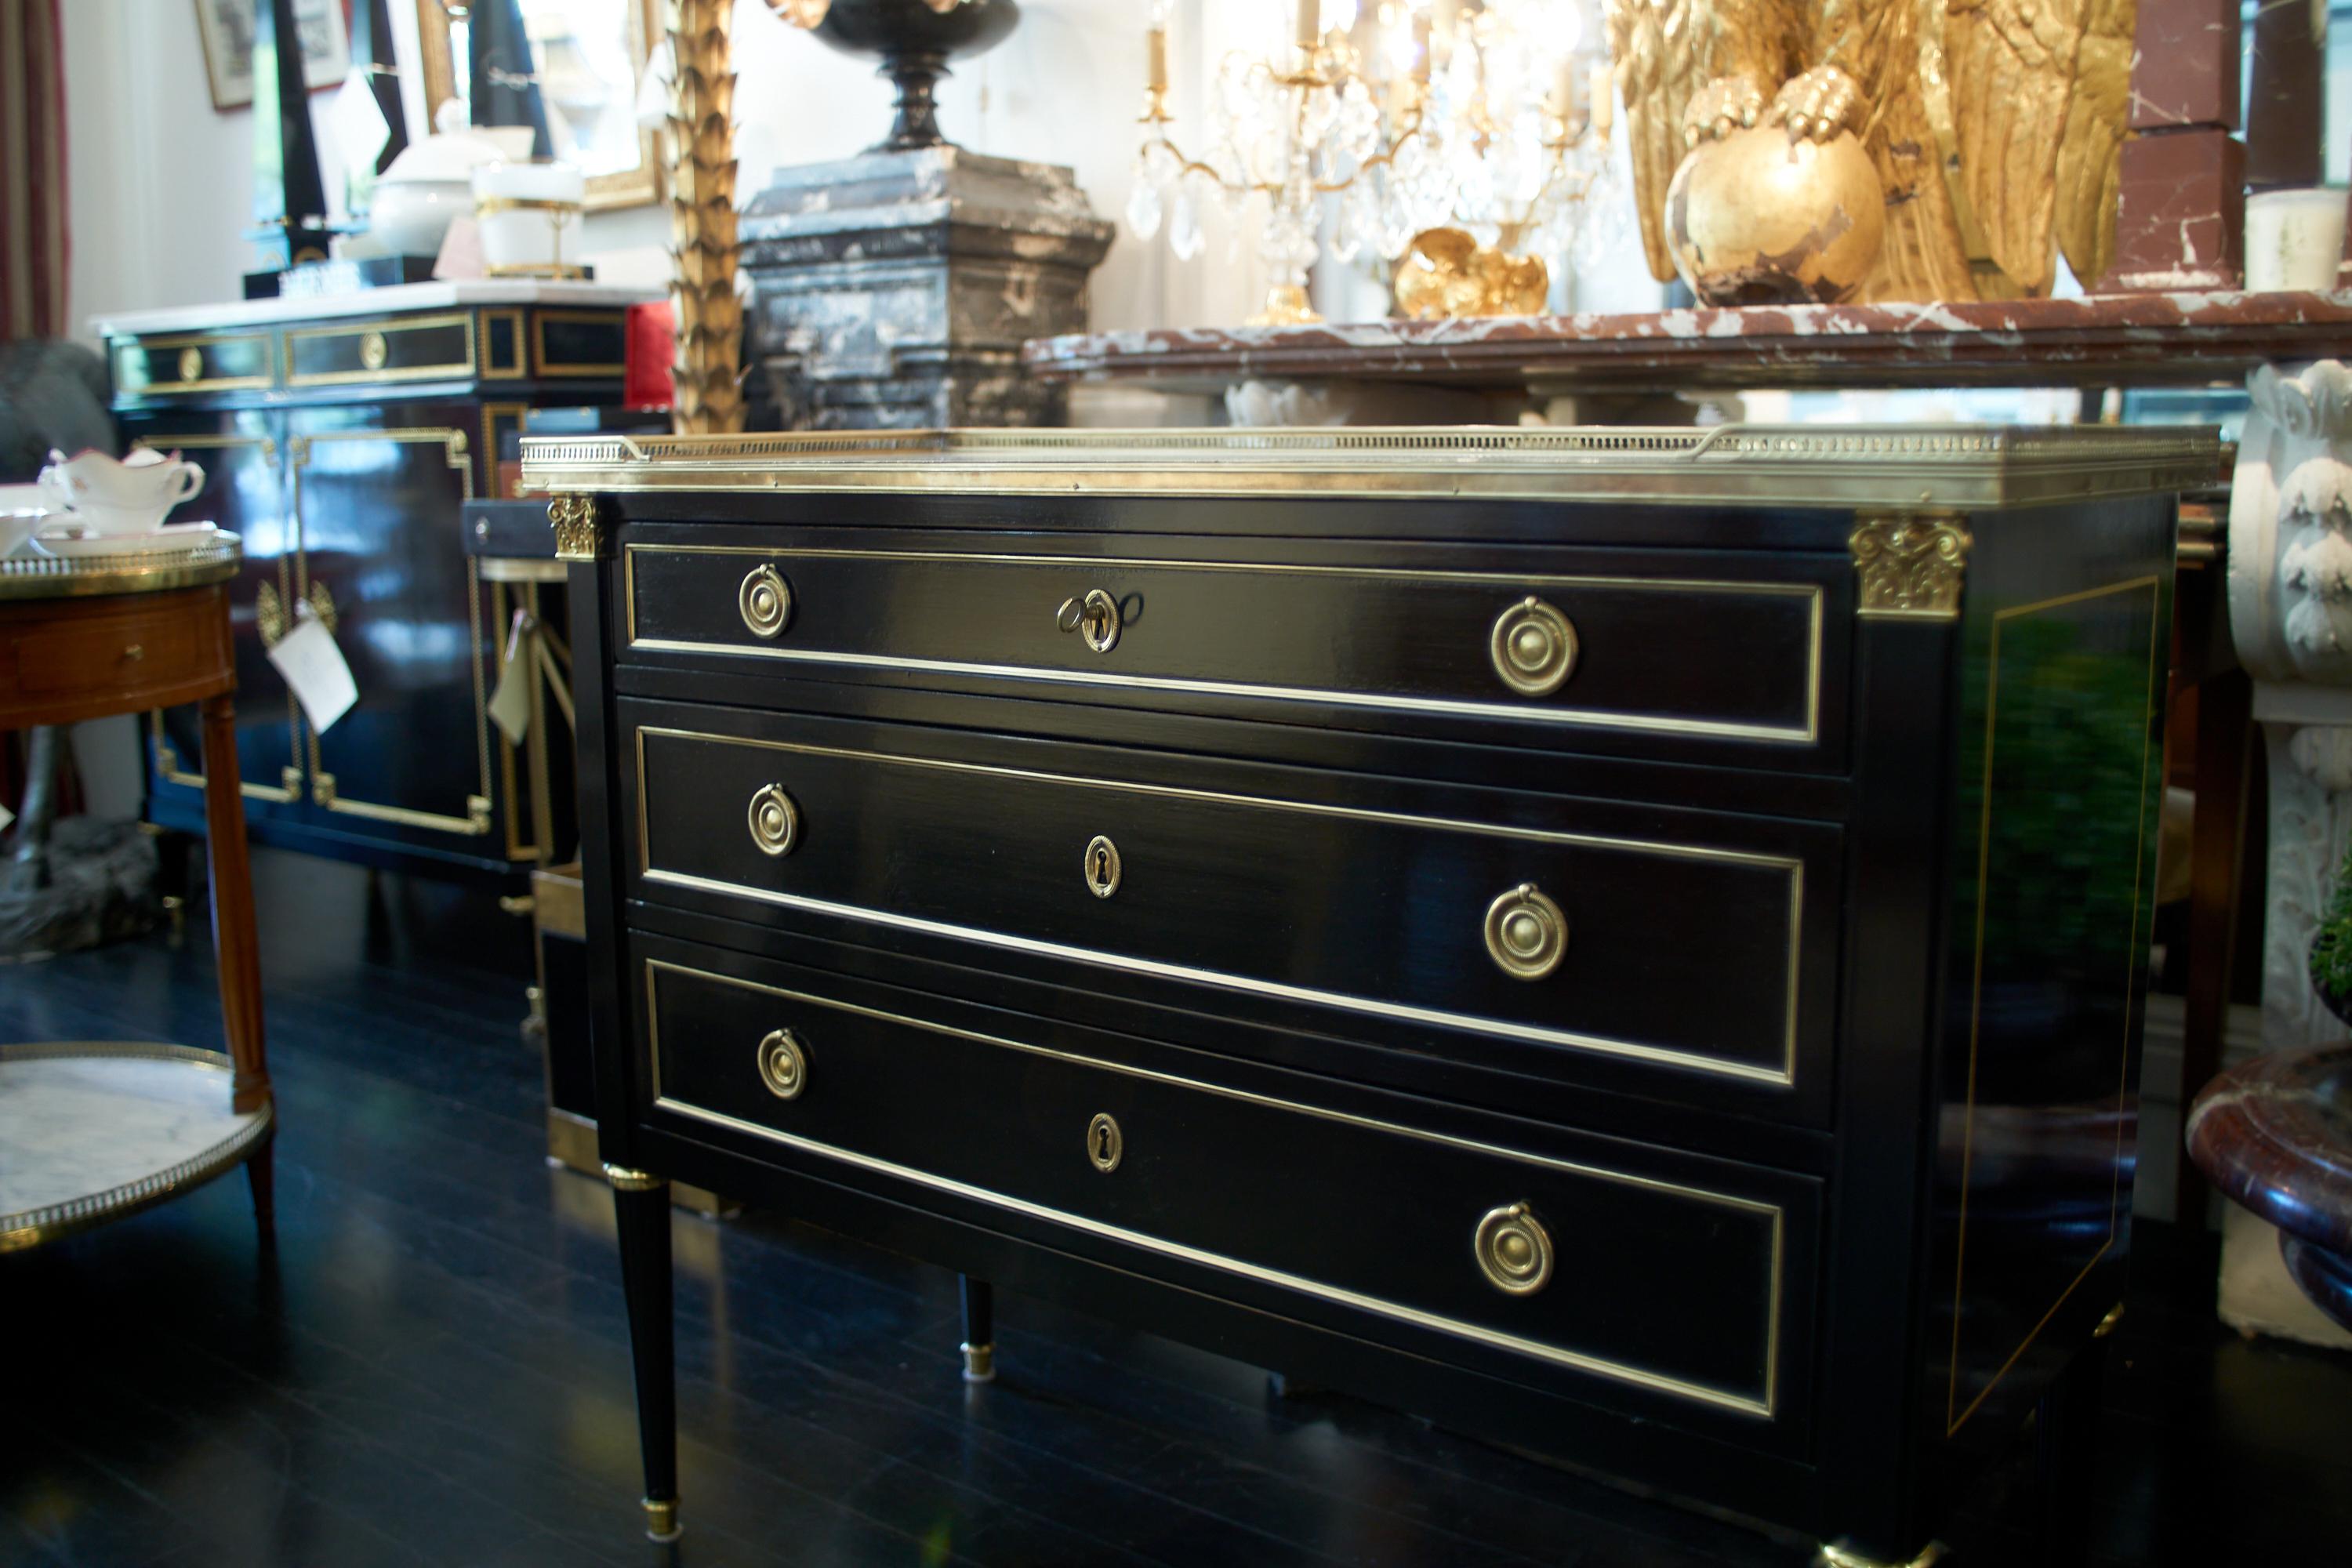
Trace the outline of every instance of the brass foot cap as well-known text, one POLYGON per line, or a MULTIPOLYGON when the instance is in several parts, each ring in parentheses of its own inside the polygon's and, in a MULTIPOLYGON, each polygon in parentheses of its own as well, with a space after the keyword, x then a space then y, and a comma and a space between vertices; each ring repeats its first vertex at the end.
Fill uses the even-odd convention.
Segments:
POLYGON ((1815 1560, 1815 1568, 1932 1568, 1943 1559, 1945 1550, 1941 1543, 1932 1542, 1915 1558, 1900 1563, 1867 1557, 1849 1549, 1827 1543, 1822 1544, 1815 1560))
POLYGON ((993 1363, 993 1344, 974 1344, 966 1342, 960 1347, 963 1360, 962 1378, 966 1383, 982 1384, 992 1382, 996 1374, 993 1363))
POLYGON ((661 1500, 647 1498, 642 1503, 646 1518, 646 1533, 649 1539, 658 1543, 667 1543, 678 1540, 683 1533, 678 1516, 679 1504, 676 1499, 661 1500))

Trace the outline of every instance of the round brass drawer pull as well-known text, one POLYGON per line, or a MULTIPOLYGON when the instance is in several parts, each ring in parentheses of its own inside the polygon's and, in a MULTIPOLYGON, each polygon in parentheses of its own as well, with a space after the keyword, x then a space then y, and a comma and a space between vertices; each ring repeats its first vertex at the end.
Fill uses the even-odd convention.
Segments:
POLYGON ((759 850, 771 857, 781 857, 790 852, 797 841, 799 820, 797 808, 780 784, 771 784, 761 787, 751 798, 748 814, 750 832, 759 850))
POLYGON ((1121 858, 1116 845, 1107 837, 1098 835, 1092 838, 1086 847, 1084 858, 1084 875, 1089 890, 1098 899, 1109 899, 1119 887, 1122 870, 1121 858))
POLYGON ((388 342, 383 331, 368 331, 360 340, 359 355, 362 368, 371 373, 383 371, 388 361, 388 342))
POLYGON ((739 606, 742 620, 751 633, 763 639, 772 639, 781 634, 789 621, 793 605, 792 594, 788 584, 772 565, 762 563, 744 577, 739 594, 739 606))
POLYGON ((792 1030, 781 1029, 770 1033, 759 1043, 758 1066, 761 1080, 770 1092, 781 1100, 797 1099, 806 1087, 808 1065, 804 1045, 792 1030))
POLYGON ((1123 1133, 1116 1119, 1108 1113, 1098 1113, 1091 1119, 1087 1131, 1087 1149, 1088 1159, 1097 1170, 1107 1173, 1117 1170, 1123 1153, 1123 1133))
POLYGON ((1506 610, 1496 621, 1490 635, 1490 658, 1498 676, 1513 691, 1528 697, 1544 697, 1557 691, 1572 673, 1578 655, 1578 642, 1572 624, 1555 606, 1531 595, 1506 610))
POLYGON ((1568 939, 1568 921, 1558 904, 1530 883, 1524 883, 1497 897, 1487 909, 1484 924, 1484 941, 1491 958, 1506 975, 1528 982, 1542 979, 1557 969, 1565 953, 1568 939))
POLYGON ((1063 633, 1079 631, 1088 646, 1097 653, 1108 653, 1117 645, 1122 626, 1122 615, 1117 600, 1104 589, 1090 589, 1083 597, 1074 596, 1064 601, 1056 612, 1056 628, 1063 633))
POLYGON ((1524 1203, 1493 1208, 1481 1218, 1474 1237, 1474 1255, 1483 1274, 1493 1287, 1508 1295, 1524 1296, 1541 1290, 1552 1275, 1554 1249, 1547 1230, 1524 1203))

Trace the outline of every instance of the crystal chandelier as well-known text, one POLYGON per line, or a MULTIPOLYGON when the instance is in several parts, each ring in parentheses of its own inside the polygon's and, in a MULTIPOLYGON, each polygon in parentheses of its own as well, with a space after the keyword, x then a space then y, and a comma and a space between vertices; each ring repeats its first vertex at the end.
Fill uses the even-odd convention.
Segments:
POLYGON ((1315 321, 1306 293, 1307 270, 1320 253, 1326 196, 1339 198, 1330 254, 1344 265, 1370 253, 1394 262, 1426 231, 1456 226, 1505 252, 1599 254, 1628 213, 1609 147, 1614 87, 1608 63, 1579 47, 1599 30, 1584 26, 1589 0, 1383 0, 1378 5, 1297 0, 1292 43, 1268 55, 1228 52, 1216 73, 1213 143, 1204 161, 1189 158, 1169 136, 1167 58, 1170 0, 1153 0, 1142 145, 1127 216, 1139 237, 1150 239, 1165 225, 1171 252, 1187 260, 1202 250, 1201 207, 1218 201, 1237 219, 1253 194, 1267 198, 1259 250, 1270 276, 1268 304, 1251 324, 1315 321))

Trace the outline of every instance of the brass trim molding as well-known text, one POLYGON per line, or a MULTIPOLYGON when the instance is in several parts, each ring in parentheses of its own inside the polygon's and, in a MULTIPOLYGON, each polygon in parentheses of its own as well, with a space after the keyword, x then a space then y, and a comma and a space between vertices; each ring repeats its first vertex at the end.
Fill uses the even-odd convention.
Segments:
MULTIPOLYGON (((142 1210, 205 1184, 244 1162, 269 1137, 274 1126, 274 1103, 266 1100, 225 1139, 178 1163, 100 1193, 80 1194, 61 1202, 0 1216, 0 1254, 27 1249, 142 1210)), ((220 1072, 225 1098, 235 1066, 227 1055, 179 1045, 136 1042, 43 1042, 20 1045, 0 1045, 0 1063, 92 1057, 178 1062, 220 1072)))
MULTIPOLYGON (((467 582, 478 784, 466 798, 463 816, 352 798, 341 793, 338 776, 325 766, 319 735, 305 723, 301 731, 307 736, 312 803, 327 811, 426 830, 472 837, 488 836, 493 826, 492 767, 483 657, 479 575, 469 560, 467 582)), ((310 581, 302 479, 314 444, 376 441, 398 445, 440 443, 446 466, 458 475, 462 499, 471 500, 475 493, 468 432, 452 427, 418 426, 321 432, 291 437, 289 443, 296 540, 296 590, 299 596, 310 601, 315 584, 310 581)), ((471 326, 471 314, 460 318, 471 326)))
POLYGON ((1848 542, 1860 580, 1858 616, 1949 620, 1958 617, 1968 555, 1974 542, 1967 526, 1953 516, 1859 515, 1848 542))
POLYGON ((500 308, 482 310, 480 338, 483 354, 480 374, 487 380, 523 379, 529 374, 528 347, 525 332, 525 311, 520 308, 500 308), (510 327, 509 338, 513 357, 510 362, 501 362, 497 356, 491 326, 495 321, 506 321, 510 327))
POLYGON ((556 557, 563 561, 600 561, 607 556, 608 535, 601 521, 601 510, 597 498, 590 494, 558 494, 548 502, 548 515, 556 535, 556 557))
POLYGON ((1776 1417, 1785 1278, 1786 1211, 1779 1205, 1496 1145, 972 1031, 649 958, 645 962, 654 1108, 833 1159, 867 1171, 1397 1321, 1640 1387, 1768 1419, 1776 1417), (1660 1193, 1769 1219, 1770 1230, 1764 1386, 1759 1396, 1711 1387, 1265 1267, 762 1125, 668 1097, 662 1091, 657 976, 663 971, 1083 1067, 1610 1183, 1660 1193))
POLYGON ((1819 742, 1827 597, 1821 584, 1802 582, 1631 578, 1538 574, 1518 574, 1397 568, 1140 558, 1108 563, 1097 558, 943 552, 908 552, 631 543, 623 549, 625 609, 628 647, 651 652, 706 653, 860 668, 904 669, 1139 690, 1188 692, 1402 711, 1797 744, 1819 742), (1805 599, 1811 607, 1802 725, 1780 725, 1723 720, 1691 719, 1476 698, 1408 697, 1389 693, 1116 673, 1098 669, 927 659, 835 650, 642 637, 637 631, 636 562, 639 554, 734 554, 778 562, 798 559, 841 559, 1054 567, 1058 566, 1347 577, 1493 586, 1521 595, 1531 586, 1556 590, 1591 589, 1676 595, 1720 594, 1805 599))
POLYGON ((469 310, 358 326, 344 324, 287 329, 282 344, 282 367, 285 384, 290 388, 359 384, 465 379, 475 376, 479 361, 477 317, 469 310), (463 360, 387 368, 391 337, 453 327, 462 328, 465 343, 463 360), (320 338, 351 340, 357 343, 362 368, 355 371, 326 371, 298 374, 295 368, 296 343, 320 338), (375 363, 369 365, 372 351, 375 363))
POLYGON ((1752 851, 1628 839, 1257 796, 1055 774, 1034 771, 739 737, 641 724, 635 728, 637 874, 646 882, 714 893, 1117 970, 1386 1018, 1628 1058, 1785 1088, 1795 1085, 1801 994, 1805 880, 1803 860, 1752 851), (1788 936, 1780 1027, 1780 1065, 1776 1068, 1699 1052, 1433 1008, 1072 945, 658 868, 652 864, 645 745, 648 735, 1110 791, 1396 825, 1463 834, 1740 865, 1781 871, 1789 880, 1788 936))
MULTIPOLYGON (((2142 939, 2140 913, 2145 888, 2148 770, 2153 752, 2154 724, 2166 666, 2159 637, 2164 628, 2162 579, 2151 575, 2004 609, 1994 616, 1990 640, 1979 812, 1973 972, 1970 983, 1967 1075, 1947 1410, 1948 1437, 1961 1428, 2117 1242, 2129 1194, 2118 1181, 2112 1194, 2108 1232, 2093 1255, 1964 1409, 1958 1400, 1960 1337, 1965 1309, 1965 1264, 1983 994, 1983 949, 1992 820, 1991 803, 1997 735, 2000 636, 2010 621, 2094 599, 2145 589, 2151 591, 2148 688, 2143 709, 2145 734, 2141 769, 2141 819, 2135 837, 2141 859, 2135 868, 2132 925, 2126 947, 2136 950, 2142 939)), ((2137 1000, 2127 994, 2125 1008, 2126 1029, 2119 1051, 2118 1101, 2129 1092, 2131 1025, 2137 1013, 2137 1000)), ((2125 1157, 2126 1120, 2118 1115, 2114 1158, 2118 1171, 2125 1157)))
POLYGON ((2220 447, 2211 430, 2083 426, 1888 426, 1843 428, 1728 425, 1708 430, 1590 427, 1558 429, 1444 428, 992 430, 763 434, 755 436, 531 437, 524 447, 525 485, 533 489, 944 492, 967 495, 1107 493, 1235 496, 1360 493, 1402 497, 1780 504, 1926 512, 1997 508, 2193 488, 2210 482, 2220 447))
POLYGON ((616 1191, 632 1192, 651 1192, 665 1185, 665 1178, 642 1171, 606 1162, 602 1168, 609 1183, 616 1191))
POLYGON ((539 377, 551 379, 625 378, 627 369, 625 362, 600 363, 550 363, 546 347, 546 327, 551 321, 610 327, 621 334, 625 351, 625 318, 618 310, 604 311, 551 309, 540 309, 531 315, 531 368, 539 377))
MULTIPOLYGON (((137 395, 176 395, 268 388, 276 384, 269 368, 272 359, 270 335, 266 331, 223 333, 177 334, 115 339, 110 345, 110 367, 119 386, 137 395), (226 344, 259 343, 264 371, 255 375, 207 376, 203 374, 210 364, 209 351, 226 344), (137 387, 127 386, 119 366, 123 353, 141 353, 151 374, 137 387), (152 374, 156 365, 168 360, 171 374, 166 377, 152 374), (195 374, 190 374, 190 354, 194 356, 195 374)), ((186 444, 175 436, 173 445, 186 444)))

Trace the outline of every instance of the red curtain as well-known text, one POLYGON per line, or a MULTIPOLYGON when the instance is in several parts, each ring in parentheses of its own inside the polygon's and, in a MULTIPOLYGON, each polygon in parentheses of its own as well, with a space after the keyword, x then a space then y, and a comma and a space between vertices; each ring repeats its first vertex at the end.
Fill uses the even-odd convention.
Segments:
POLYGON ((69 249, 66 189, 67 152, 62 40, 58 0, 0 0, 0 340, 69 336, 68 284, 69 249))

